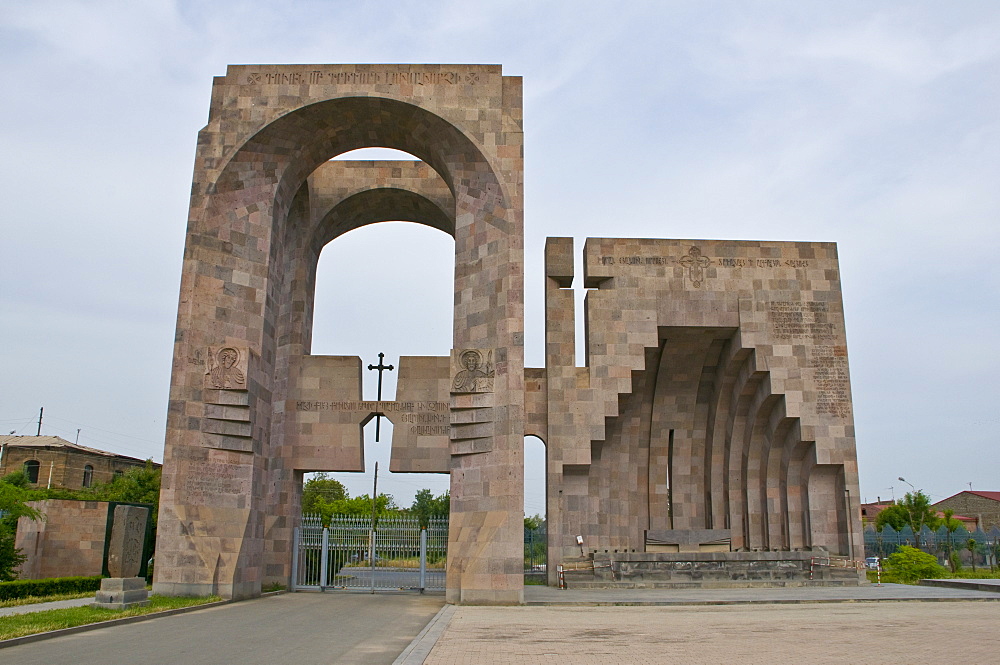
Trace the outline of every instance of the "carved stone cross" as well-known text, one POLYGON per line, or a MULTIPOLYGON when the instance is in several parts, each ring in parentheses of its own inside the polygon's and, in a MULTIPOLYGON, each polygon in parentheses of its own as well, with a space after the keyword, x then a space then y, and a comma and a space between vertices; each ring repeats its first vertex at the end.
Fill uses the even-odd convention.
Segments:
MULTIPOLYGON (((394 365, 383 365, 384 353, 378 353, 379 361, 379 365, 368 364, 368 370, 378 370, 377 400, 381 403, 382 397, 382 385, 383 371, 394 371, 394 365)), ((381 414, 376 414, 376 436, 375 441, 379 443, 380 437, 380 420, 382 416, 381 414)))

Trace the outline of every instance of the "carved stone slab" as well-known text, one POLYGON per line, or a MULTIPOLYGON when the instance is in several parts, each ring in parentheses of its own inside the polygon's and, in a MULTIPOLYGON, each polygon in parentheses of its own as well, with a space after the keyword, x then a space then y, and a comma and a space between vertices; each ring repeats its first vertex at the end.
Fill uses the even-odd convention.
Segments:
POLYGON ((390 468, 391 472, 421 472, 448 473, 450 469, 449 439, 450 431, 450 416, 449 393, 453 376, 450 358, 446 356, 436 357, 402 356, 399 362, 399 374, 396 392, 398 410, 387 414, 393 424, 392 445, 390 468))
POLYGON ((452 368, 451 393, 494 393, 494 380, 497 373, 497 364, 499 359, 494 357, 494 351, 490 349, 465 348, 452 350, 451 360, 452 368))
POLYGON ((250 353, 248 348, 232 346, 216 346, 207 348, 206 361, 205 388, 212 389, 239 390, 248 390, 247 384, 249 357, 250 353))
POLYGON ((111 578, 131 578, 137 576, 141 568, 146 527, 149 512, 147 508, 139 506, 128 506, 120 505, 115 507, 113 521, 110 544, 108 552, 108 570, 111 578))

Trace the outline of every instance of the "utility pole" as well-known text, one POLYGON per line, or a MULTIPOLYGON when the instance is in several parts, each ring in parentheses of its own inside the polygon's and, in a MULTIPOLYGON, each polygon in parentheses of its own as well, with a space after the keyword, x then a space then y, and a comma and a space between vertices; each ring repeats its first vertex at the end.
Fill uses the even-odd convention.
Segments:
POLYGON ((44 407, 41 407, 40 409, 38 421, 38 426, 36 434, 36 437, 41 435, 40 434, 41 430, 43 413, 44 407))
MULTIPOLYGON (((373 483, 372 502, 372 524, 370 533, 369 556, 369 561, 371 568, 371 593, 375 594, 375 563, 376 515, 377 486, 378 464, 376 460, 373 483)), ((380 355, 380 365, 381 363, 381 353, 380 355)))

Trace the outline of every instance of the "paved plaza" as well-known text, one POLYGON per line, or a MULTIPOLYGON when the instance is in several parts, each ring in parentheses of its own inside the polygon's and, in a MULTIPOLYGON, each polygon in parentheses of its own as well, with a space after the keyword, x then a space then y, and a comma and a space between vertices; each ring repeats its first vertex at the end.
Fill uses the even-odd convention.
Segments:
POLYGON ((825 604, 639 607, 458 607, 425 661, 426 665, 563 664, 583 665, 654 664, 675 663, 689 665, 709 664, 774 665, 786 663, 879 665, 959 662, 996 662, 1000 648, 1000 602, 959 601, 955 602, 864 602, 825 604))

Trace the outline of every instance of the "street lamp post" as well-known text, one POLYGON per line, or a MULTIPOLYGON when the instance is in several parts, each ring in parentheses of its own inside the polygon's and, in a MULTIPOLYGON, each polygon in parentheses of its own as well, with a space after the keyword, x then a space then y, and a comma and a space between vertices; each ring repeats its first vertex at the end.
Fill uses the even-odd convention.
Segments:
POLYGON ((914 529, 912 508, 917 505, 917 496, 920 492, 908 481, 902 477, 898 477, 898 480, 905 483, 910 486, 913 491, 913 501, 910 505, 911 528, 914 532, 915 544, 919 550, 921 540, 920 540, 922 529, 924 525, 924 511, 921 511, 919 523, 914 529))

